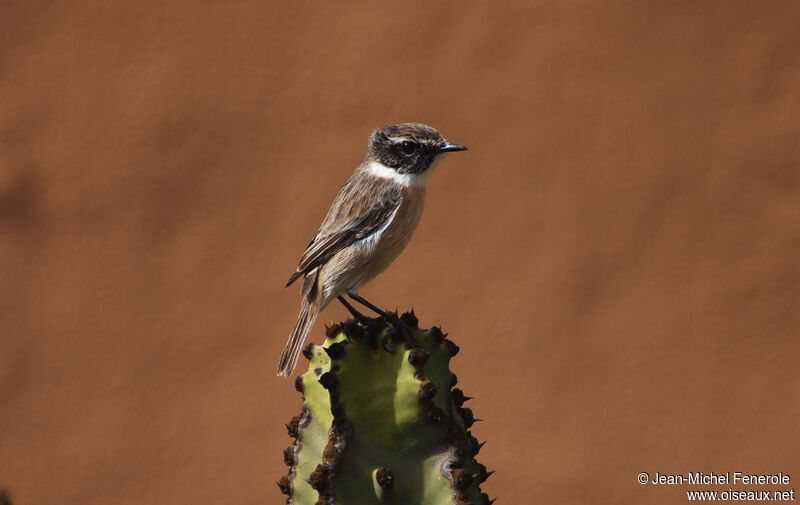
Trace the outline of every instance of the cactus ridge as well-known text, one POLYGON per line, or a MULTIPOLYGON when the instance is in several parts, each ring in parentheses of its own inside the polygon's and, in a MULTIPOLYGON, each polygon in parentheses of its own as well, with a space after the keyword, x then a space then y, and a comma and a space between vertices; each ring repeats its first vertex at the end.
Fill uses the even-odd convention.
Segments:
POLYGON ((479 487, 492 473, 474 459, 482 446, 467 429, 476 421, 471 409, 462 406, 469 398, 455 386, 457 379, 449 369, 449 361, 460 349, 437 327, 422 331, 413 310, 399 317, 411 329, 418 346, 410 345, 382 319, 364 322, 349 320, 326 328, 326 340, 321 346, 309 344, 302 352, 309 361, 309 369, 294 382, 304 401, 302 412, 287 424, 287 431, 295 442, 282 455, 290 471, 277 483, 290 505, 323 505, 436 504, 481 505, 491 503, 479 487), (390 335, 385 351, 381 343, 386 335, 390 335))

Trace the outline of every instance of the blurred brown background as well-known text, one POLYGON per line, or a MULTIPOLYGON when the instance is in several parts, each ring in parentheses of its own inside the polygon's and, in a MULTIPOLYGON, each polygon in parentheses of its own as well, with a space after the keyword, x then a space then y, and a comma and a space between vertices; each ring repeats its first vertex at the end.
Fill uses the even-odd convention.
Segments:
MULTIPOLYGON (((797 2, 603 2, 341 4, 314 2, 107 2, 83 0, 75 2, 9 1, 0 4, 0 480, 18 505, 283 503, 274 483, 284 471, 280 450, 289 443, 283 425, 301 406, 291 381, 275 377, 277 359, 298 311, 299 289, 282 287, 334 196, 361 158, 371 129, 404 120, 429 123, 471 151, 448 156, 430 179, 426 212, 414 240, 393 267, 361 292, 386 307, 415 308, 424 326, 440 324, 463 349, 453 365, 481 423, 474 432, 488 442, 479 459, 497 473, 483 488, 503 503, 685 503, 685 487, 640 486, 638 472, 785 472, 800 480, 800 374, 797 370, 800 320, 800 37, 797 2)), ((324 324, 346 316, 333 304, 322 316, 312 338, 320 342, 324 324)))

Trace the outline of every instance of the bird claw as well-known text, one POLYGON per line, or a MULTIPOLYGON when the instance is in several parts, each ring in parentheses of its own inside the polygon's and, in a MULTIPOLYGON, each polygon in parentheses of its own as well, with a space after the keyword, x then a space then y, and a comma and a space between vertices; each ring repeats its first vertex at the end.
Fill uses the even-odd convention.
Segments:
POLYGON ((399 318, 395 317, 390 321, 391 327, 383 336, 381 339, 381 345, 386 352, 393 355, 396 352, 391 350, 387 347, 387 343, 396 336, 400 336, 406 343, 410 347, 419 347, 420 345, 414 337, 412 332, 408 325, 399 318))
POLYGON ((406 324, 400 321, 401 327, 404 329, 400 331, 409 347, 420 347, 420 344, 418 343, 411 330, 406 324))
POLYGON ((391 321, 392 326, 395 331, 400 334, 400 335, 410 347, 419 347, 419 344, 413 335, 411 328, 403 321, 399 318, 395 317, 393 321, 391 321))
POLYGON ((381 347, 388 353, 392 355, 397 354, 386 346, 388 342, 393 336, 396 332, 395 328, 393 327, 385 333, 381 339, 381 347))

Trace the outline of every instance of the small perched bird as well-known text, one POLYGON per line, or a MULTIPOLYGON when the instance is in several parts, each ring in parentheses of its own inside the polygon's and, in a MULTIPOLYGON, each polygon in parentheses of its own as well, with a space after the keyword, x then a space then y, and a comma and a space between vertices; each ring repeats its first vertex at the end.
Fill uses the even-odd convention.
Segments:
POLYGON ((366 318, 344 299, 344 294, 386 318, 396 331, 403 332, 403 324, 397 317, 383 311, 360 296, 358 292, 363 285, 387 268, 407 245, 419 221, 423 207, 427 177, 442 153, 467 150, 464 146, 447 142, 436 129, 422 124, 406 123, 386 127, 372 133, 366 156, 334 200, 318 232, 306 249, 295 272, 288 280, 287 287, 303 276, 301 310, 295 327, 289 337, 279 362, 278 375, 288 376, 295 366, 300 352, 319 313, 334 299, 339 299, 356 318, 366 318))

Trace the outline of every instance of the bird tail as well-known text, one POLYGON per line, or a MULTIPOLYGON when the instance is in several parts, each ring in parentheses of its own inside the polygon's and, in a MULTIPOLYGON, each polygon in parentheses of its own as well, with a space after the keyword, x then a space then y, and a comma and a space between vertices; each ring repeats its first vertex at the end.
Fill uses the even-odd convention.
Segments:
POLYGON ((314 324, 320 309, 319 301, 305 295, 303 299, 300 313, 295 327, 289 337, 280 359, 277 375, 282 376, 289 376, 296 364, 304 344, 310 331, 314 324))

